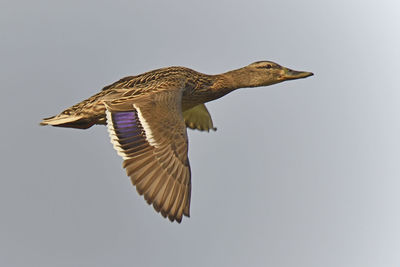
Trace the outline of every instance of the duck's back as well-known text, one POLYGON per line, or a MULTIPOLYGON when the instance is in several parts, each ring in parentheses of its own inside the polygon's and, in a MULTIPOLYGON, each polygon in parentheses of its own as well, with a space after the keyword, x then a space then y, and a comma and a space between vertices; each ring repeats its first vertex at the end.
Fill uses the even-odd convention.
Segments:
POLYGON ((105 87, 98 93, 80 102, 65 110, 58 115, 43 119, 40 125, 51 125, 61 127, 65 127, 86 129, 95 124, 106 124, 105 107, 103 101, 111 101, 115 99, 128 98, 132 98, 149 95, 158 91, 173 88, 180 87, 190 93, 198 86, 197 83, 200 76, 205 75, 188 68, 182 67, 168 67, 151 71, 138 75, 125 77, 105 87))

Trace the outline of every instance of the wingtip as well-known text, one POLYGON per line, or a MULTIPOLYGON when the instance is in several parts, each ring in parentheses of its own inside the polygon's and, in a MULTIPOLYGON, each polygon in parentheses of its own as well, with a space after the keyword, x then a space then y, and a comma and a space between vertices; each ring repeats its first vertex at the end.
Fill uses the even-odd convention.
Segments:
POLYGON ((180 218, 172 216, 168 216, 168 218, 172 224, 175 220, 179 225, 181 223, 182 219, 183 218, 180 218))
POLYGON ((190 218, 190 208, 188 208, 186 207, 183 212, 183 213, 186 217, 190 218))

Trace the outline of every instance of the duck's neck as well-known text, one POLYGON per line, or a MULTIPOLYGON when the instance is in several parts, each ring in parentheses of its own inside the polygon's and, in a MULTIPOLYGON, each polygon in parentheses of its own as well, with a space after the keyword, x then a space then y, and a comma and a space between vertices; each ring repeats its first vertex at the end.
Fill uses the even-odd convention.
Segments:
POLYGON ((248 72, 243 69, 245 68, 242 68, 234 70, 222 74, 216 75, 215 76, 216 80, 214 84, 215 89, 230 92, 236 89, 246 87, 252 87, 251 85, 251 81, 249 77, 248 72))
POLYGON ((196 89, 192 91, 188 91, 183 94, 183 99, 184 109, 192 107, 200 103, 205 103, 219 98, 239 88, 245 87, 249 87, 250 80, 247 73, 242 69, 238 69, 221 74, 213 75, 199 74, 199 83, 202 85, 196 89))

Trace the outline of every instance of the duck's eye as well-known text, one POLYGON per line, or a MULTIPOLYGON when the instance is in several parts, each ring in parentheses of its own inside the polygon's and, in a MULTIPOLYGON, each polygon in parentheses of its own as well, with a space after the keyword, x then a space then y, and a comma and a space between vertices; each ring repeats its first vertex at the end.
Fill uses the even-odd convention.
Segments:
POLYGON ((264 67, 267 69, 273 68, 272 67, 272 65, 270 64, 268 64, 264 67))

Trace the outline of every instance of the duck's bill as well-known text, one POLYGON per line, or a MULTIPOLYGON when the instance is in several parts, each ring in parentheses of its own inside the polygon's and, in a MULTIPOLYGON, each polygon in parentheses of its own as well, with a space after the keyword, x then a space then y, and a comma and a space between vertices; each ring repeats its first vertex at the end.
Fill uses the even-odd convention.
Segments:
POLYGON ((297 71, 286 68, 285 67, 285 71, 284 76, 285 80, 297 79, 304 78, 315 75, 311 72, 297 71))

